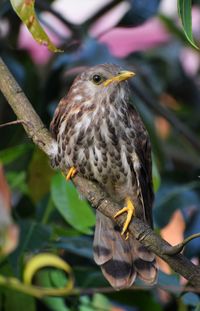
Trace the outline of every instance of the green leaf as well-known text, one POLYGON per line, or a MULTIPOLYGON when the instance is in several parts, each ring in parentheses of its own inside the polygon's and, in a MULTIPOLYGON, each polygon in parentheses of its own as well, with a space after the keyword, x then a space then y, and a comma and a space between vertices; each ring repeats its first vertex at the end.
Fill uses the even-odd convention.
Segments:
POLYGON ((6 311, 10 311, 12 310, 19 311, 23 311, 28 309, 30 311, 36 311, 35 301, 34 298, 16 291, 8 289, 6 289, 5 292, 5 307, 3 308, 2 309, 6 311))
POLYGON ((54 173, 54 172, 51 168, 49 163, 49 159, 47 157, 41 150, 37 149, 35 149, 29 168, 28 177, 29 175, 28 185, 31 197, 34 202, 38 202, 40 200, 50 191, 50 187, 51 179, 54 173))
POLYGON ((88 258, 86 259, 91 259, 93 258, 92 243, 91 239, 88 239, 88 237, 82 236, 78 237, 75 237, 61 238, 57 241, 51 244, 54 247, 52 248, 57 248, 66 250, 70 253, 83 257, 88 258))
POLYGON ((153 187, 155 192, 157 192, 160 186, 161 181, 160 176, 157 165, 154 155, 152 158, 152 167, 153 183, 153 187))
POLYGON ((162 185, 157 193, 155 198, 154 211, 154 219, 158 227, 162 227, 166 226, 175 210, 179 209, 183 209, 188 206, 192 204, 194 205, 198 204, 199 200, 197 193, 192 189, 199 188, 200 185, 199 182, 193 182, 185 184, 180 185, 170 182, 168 183, 163 181, 162 185), (162 216, 164 211, 165 217, 162 216))
POLYGON ((191 8, 191 0, 178 0, 178 13, 182 23, 184 32, 188 40, 193 47, 199 50, 199 48, 195 43, 193 38, 192 29, 192 25, 191 8))
POLYGON ((51 190, 52 196, 53 201, 57 209, 63 217, 71 226, 80 231, 87 234, 91 234, 91 228, 95 223, 95 217, 93 212, 89 206, 86 201, 80 199, 78 194, 76 190, 71 182, 66 182, 65 178, 60 174, 58 174, 53 177, 51 190))
POLYGON ((23 144, 10 148, 8 148, 0 152, 0 162, 5 165, 12 163, 14 161, 20 157, 25 153, 31 150, 33 146, 34 145, 28 144, 23 144))
POLYGON ((109 285, 107 281, 104 277, 98 266, 94 267, 93 268, 92 264, 89 266, 82 266, 74 267, 73 273, 74 271, 77 286, 81 288, 97 288, 106 287, 109 285))
POLYGON ((11 171, 13 172, 9 172, 6 174, 7 180, 11 189, 11 190, 16 189, 20 191, 20 192, 24 194, 28 194, 28 188, 26 182, 26 172, 24 171, 17 172, 11 171))
POLYGON ((112 308, 111 303, 107 297, 101 294, 96 293, 91 297, 85 295, 80 297, 79 311, 86 311, 103 310, 111 310, 112 308))
MULTIPOLYGON (((39 271, 36 277, 37 281, 38 283, 39 281, 40 286, 45 287, 52 287, 52 285, 55 286, 55 279, 57 282, 59 278, 60 283, 58 285, 59 288, 67 282, 66 275, 60 273, 63 272, 58 270, 53 271, 47 268, 47 269, 39 271)), ((70 311, 70 309, 66 306, 65 301, 65 299, 60 297, 45 297, 44 299, 43 297, 43 302, 53 311, 70 311)))
POLYGON ((35 9, 34 10, 35 0, 28 0, 30 1, 24 0, 10 0, 12 6, 15 11, 24 24, 25 24, 35 40, 40 44, 47 46, 48 49, 52 52, 61 52, 61 50, 56 48, 56 47, 51 41, 41 26, 36 16, 35 9))
POLYGON ((194 311, 200 311, 200 304, 199 302, 194 311))

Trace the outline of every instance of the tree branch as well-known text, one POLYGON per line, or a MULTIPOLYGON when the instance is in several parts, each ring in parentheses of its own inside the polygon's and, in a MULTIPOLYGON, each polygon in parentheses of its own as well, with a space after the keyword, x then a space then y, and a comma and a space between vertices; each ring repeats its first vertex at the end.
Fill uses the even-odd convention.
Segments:
MULTIPOLYGON (((51 151, 55 142, 48 131, 45 127, 37 114, 17 83, 9 71, 1 58, 0 59, 0 89, 6 98, 9 104, 17 115, 18 119, 23 120, 23 125, 29 137, 31 137, 36 145, 41 149, 51 158, 51 151)), ((172 269, 187 279, 194 288, 200 288, 200 267, 196 266, 181 254, 169 255, 169 249, 173 247, 156 234, 149 226, 135 217, 129 227, 129 232, 145 246, 169 264, 172 269)), ((100 211, 108 217, 113 219, 113 215, 121 208, 109 198, 97 184, 93 182, 76 175, 73 180, 74 183, 80 193, 89 201, 92 206, 100 211)), ((122 225, 125 219, 124 214, 116 219, 116 222, 120 225, 122 225)))

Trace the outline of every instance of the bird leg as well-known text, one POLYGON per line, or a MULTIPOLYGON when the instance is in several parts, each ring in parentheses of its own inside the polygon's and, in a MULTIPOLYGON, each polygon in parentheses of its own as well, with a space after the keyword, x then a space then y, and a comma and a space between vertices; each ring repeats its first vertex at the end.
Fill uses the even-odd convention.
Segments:
POLYGON ((68 181, 72 178, 73 178, 77 171, 77 170, 73 165, 69 170, 67 175, 66 178, 67 182, 68 181))
MULTIPOLYGON (((127 230, 130 223, 132 219, 135 215, 135 209, 133 204, 130 198, 131 197, 127 197, 125 200, 126 204, 126 206, 117 212, 114 216, 114 218, 115 218, 124 213, 127 212, 127 217, 123 225, 123 229, 122 230, 121 235, 125 235, 124 234, 127 230)), ((128 236, 128 232, 125 239, 127 240, 129 235, 128 236)))

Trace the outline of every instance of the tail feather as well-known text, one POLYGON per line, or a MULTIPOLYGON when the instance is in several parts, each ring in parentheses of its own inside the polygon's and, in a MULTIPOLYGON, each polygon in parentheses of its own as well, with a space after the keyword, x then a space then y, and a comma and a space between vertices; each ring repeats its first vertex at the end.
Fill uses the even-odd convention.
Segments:
POLYGON ((146 283, 150 285, 155 283, 157 278, 157 268, 155 260, 155 255, 139 243, 133 236, 126 240, 121 236, 119 228, 115 226, 114 222, 104 215, 97 211, 97 220, 95 229, 94 244, 94 260, 100 266, 105 277, 114 288, 118 289, 130 287, 133 283, 137 275, 141 279, 146 283))
POLYGON ((94 258, 95 262, 99 265, 102 265, 112 259, 112 255, 113 241, 112 242, 113 237, 112 232, 113 226, 111 222, 105 215, 102 222, 102 215, 101 213, 97 211, 96 214, 96 220, 95 233, 93 247, 94 254, 94 258))
POLYGON ((113 237, 114 237, 112 241, 112 259, 104 263, 101 267, 103 273, 106 278, 114 288, 123 288, 131 286, 131 285, 134 281, 136 277, 136 272, 133 265, 132 264, 131 252, 129 243, 123 239, 122 238, 118 229, 119 228, 115 229, 112 228, 113 237))
POLYGON ((152 285, 156 284, 157 280, 157 273, 158 271, 157 266, 155 260, 155 258, 153 262, 151 262, 145 261, 140 259, 136 259, 134 262, 134 265, 137 272, 138 277, 148 285, 152 285))

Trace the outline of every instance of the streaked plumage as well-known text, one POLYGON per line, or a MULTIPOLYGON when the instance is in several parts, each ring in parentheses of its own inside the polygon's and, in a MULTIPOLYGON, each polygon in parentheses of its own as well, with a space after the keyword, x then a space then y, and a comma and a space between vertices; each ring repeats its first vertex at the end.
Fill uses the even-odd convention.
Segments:
MULTIPOLYGON (((105 86, 103 82, 96 85, 93 80, 95 75, 101 76, 104 81, 108 80, 120 73, 120 68, 115 65, 106 64, 93 67, 78 76, 75 80, 66 97, 61 100, 56 110, 51 126, 51 130, 58 143, 58 152, 53 160, 53 166, 67 172, 70 167, 75 167, 79 173, 86 178, 97 181, 112 199, 123 207, 125 198, 130 197, 135 206, 136 216, 145 221, 152 227, 152 208, 153 198, 151 164, 151 149, 148 135, 137 112, 130 104, 130 91, 127 81, 115 82, 105 86)), ((112 220, 97 212, 97 220, 94 239, 94 258, 96 263, 101 266, 103 273, 113 287, 118 288, 128 287, 132 285, 137 275, 147 283, 151 284, 155 283, 157 272, 155 260, 155 255, 150 252, 135 239, 131 237, 127 240, 120 234, 120 230, 112 220)))

